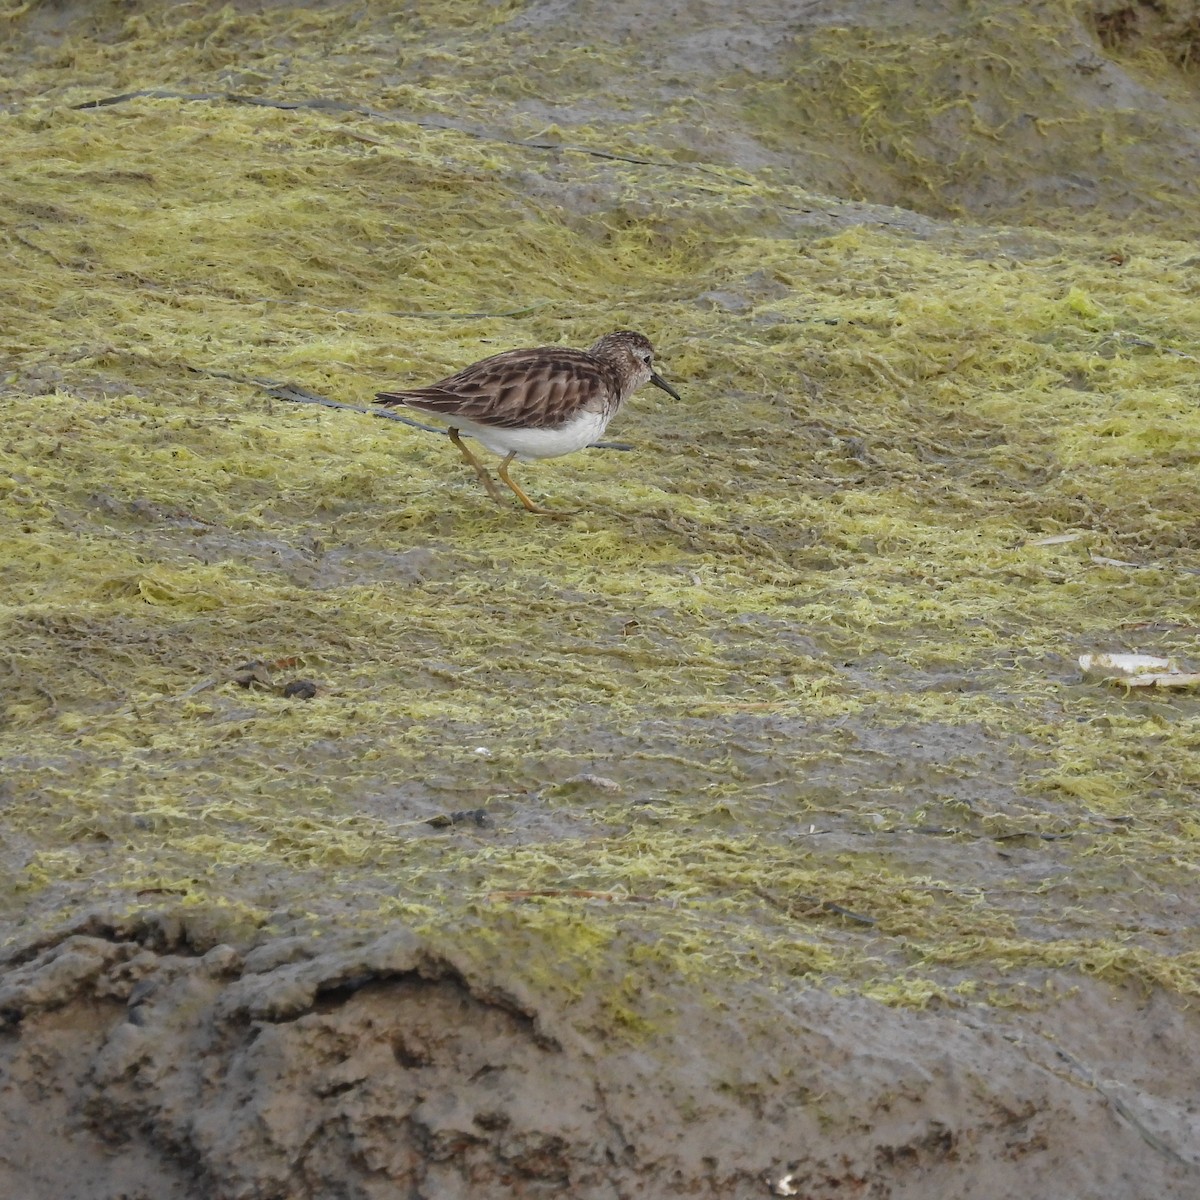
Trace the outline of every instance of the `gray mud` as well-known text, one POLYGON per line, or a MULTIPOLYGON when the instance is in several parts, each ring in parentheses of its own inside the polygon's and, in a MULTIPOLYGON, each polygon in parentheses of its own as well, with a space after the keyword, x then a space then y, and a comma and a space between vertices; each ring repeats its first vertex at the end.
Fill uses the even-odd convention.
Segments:
POLYGON ((179 1200, 207 1197, 508 1197, 746 1196, 979 1198, 1050 1194, 1075 1197, 1192 1196, 1198 1165, 1171 1148, 1194 1143, 1195 1094, 1170 1050, 1196 1038, 1196 1017, 1166 998, 1084 983, 1046 1014, 905 1013, 800 988, 790 995, 739 987, 719 1013, 671 980, 646 979, 643 987, 663 986, 664 1025, 651 1041, 627 1046, 587 1034, 589 999, 581 997, 569 1023, 526 991, 519 974, 497 966, 484 976, 400 931, 344 948, 285 938, 242 955, 227 945, 192 946, 182 922, 148 922, 73 934, 7 968, 0 998, 5 1103, 0 1107, 1 1180, 8 1195, 179 1200))

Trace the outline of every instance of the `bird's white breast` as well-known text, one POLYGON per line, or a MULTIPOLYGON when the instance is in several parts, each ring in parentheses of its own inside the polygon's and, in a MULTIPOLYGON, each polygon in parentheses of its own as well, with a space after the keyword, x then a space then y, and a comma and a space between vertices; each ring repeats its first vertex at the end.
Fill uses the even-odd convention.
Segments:
POLYGON ((608 423, 608 415, 602 412, 582 411, 563 425, 553 429, 545 428, 512 429, 463 424, 460 428, 474 436, 491 451, 502 456, 511 453, 524 460, 556 457, 579 450, 601 437, 608 423))

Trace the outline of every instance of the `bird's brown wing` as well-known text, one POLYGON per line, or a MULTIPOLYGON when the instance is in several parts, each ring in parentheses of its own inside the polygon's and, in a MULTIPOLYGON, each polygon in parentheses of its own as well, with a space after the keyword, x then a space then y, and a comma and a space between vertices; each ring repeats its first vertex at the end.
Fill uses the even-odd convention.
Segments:
POLYGON ((509 351, 473 364, 455 374, 428 387, 377 393, 376 400, 384 406, 403 405, 446 418, 458 417, 481 426, 505 428, 558 428, 581 409, 602 407, 616 400, 616 383, 606 365, 584 352, 561 347, 509 351))

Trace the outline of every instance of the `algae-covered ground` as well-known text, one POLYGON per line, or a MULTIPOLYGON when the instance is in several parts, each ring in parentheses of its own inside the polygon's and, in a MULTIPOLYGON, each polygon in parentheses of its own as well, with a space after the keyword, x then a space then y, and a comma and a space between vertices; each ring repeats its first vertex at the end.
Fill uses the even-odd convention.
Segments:
MULTIPOLYGON (((1183 1045, 1196 1034, 1200 699, 1194 691, 1125 689, 1080 675, 1080 653, 1135 650, 1200 664, 1198 139, 1186 131, 1198 97, 1184 7, 995 4, 817 6, 798 27, 791 7, 678 5, 671 20, 621 5, 48 5, 0 7, 5 104, 0 112, 0 412, 2 931, 18 966, 84 935, 179 955, 360 944, 403 931, 430 957, 337 968, 318 989, 351 996, 365 979, 453 976, 550 1026, 658 1064, 652 1081, 678 1069, 685 995, 696 1030, 762 1029, 811 1003, 851 1029, 975 1028, 1066 1047, 1072 1023, 1139 1045, 1138 1005, 1158 1004, 1183 1045), (683 400, 639 392, 610 434, 629 445, 516 468, 524 487, 572 514, 550 521, 490 501, 446 439, 399 424, 277 398, 263 384, 287 385, 364 407, 379 388, 424 383, 496 350, 545 342, 584 346, 615 327, 645 331, 683 400)), ((609 1167, 509 1154, 488 1195, 672 1194, 897 1195, 950 1194, 1004 1122, 971 1126, 959 1101, 888 1157, 875 1119, 837 1101, 875 1077, 862 1063, 843 1086, 814 1081, 813 1129, 843 1148, 818 1172, 788 1123, 808 1100, 779 1100, 752 1067, 718 1085, 767 1141, 732 1135, 720 1154, 655 1149, 629 1132, 609 1167)), ((1079 1124, 1155 1192, 1100 1192, 1105 1156, 1072 1195, 1191 1195, 1200 1146, 1170 1055, 1141 1069, 1146 1096, 1114 1100, 1064 1048, 1066 1083, 1096 1100, 1079 1124)), ((337 1169, 292 1164, 269 1189, 235 1152, 173 1127, 148 1142, 201 1164, 170 1195, 327 1195, 337 1169)), ((417 1141, 457 1182, 372 1160, 349 1195, 456 1195, 471 1171, 417 1141)), ((1082 1153, 1050 1119, 979 1195, 1029 1194, 1025 1176, 1082 1153)), ((970 1079, 1003 1072, 977 1045, 970 1079)), ((8 1139, 14 1180, 35 1179, 8 1139)), ((886 1070, 875 1112, 895 1108, 886 1070)))

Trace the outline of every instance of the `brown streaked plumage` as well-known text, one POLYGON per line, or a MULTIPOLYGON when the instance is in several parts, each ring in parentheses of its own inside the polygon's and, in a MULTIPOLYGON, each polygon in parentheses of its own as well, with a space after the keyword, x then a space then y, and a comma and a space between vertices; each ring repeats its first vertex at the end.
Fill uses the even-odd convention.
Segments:
POLYGON ((578 450, 596 440, 633 392, 649 381, 678 400, 680 395, 653 370, 653 349, 647 337, 631 331, 618 331, 601 337, 588 351, 552 346, 508 351, 480 361, 428 387, 377 393, 376 400, 384 406, 402 405, 447 420, 450 437, 492 497, 502 504, 503 498, 486 468, 462 441, 459 433, 468 433, 503 459, 497 473, 529 511, 554 515, 552 511, 535 504, 509 476, 508 469, 512 460, 554 457, 578 450))

